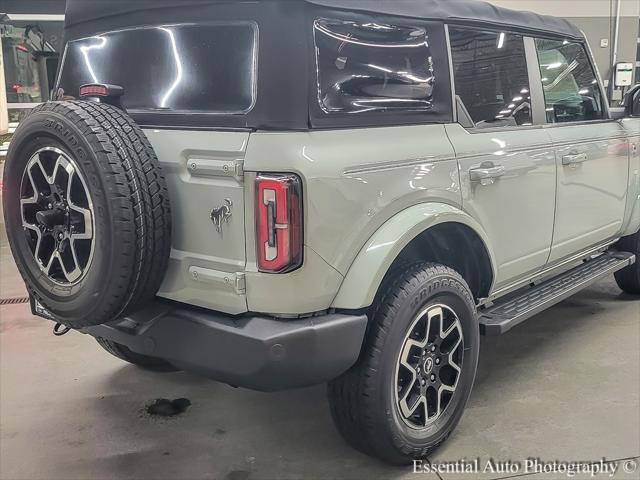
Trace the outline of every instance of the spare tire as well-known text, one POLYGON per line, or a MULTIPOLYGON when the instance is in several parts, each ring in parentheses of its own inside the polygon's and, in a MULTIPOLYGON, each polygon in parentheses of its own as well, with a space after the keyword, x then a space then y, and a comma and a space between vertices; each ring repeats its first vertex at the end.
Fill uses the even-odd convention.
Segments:
POLYGON ((166 184, 154 151, 141 129, 123 111, 106 104, 84 101, 45 103, 35 108, 19 125, 10 143, 5 166, 3 197, 5 223, 12 253, 30 294, 59 322, 73 328, 102 324, 119 318, 138 309, 156 294, 167 268, 171 241, 170 204, 166 184))

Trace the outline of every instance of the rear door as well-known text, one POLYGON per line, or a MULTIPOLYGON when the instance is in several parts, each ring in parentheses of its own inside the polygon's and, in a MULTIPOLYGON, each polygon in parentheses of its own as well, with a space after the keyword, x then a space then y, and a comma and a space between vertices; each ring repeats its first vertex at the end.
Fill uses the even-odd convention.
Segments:
POLYGON ((599 84, 596 73, 584 44, 565 40, 535 39, 548 125, 547 131, 553 140, 558 172, 556 214, 550 262, 554 262, 614 238, 620 232, 625 211, 629 166, 629 143, 624 129, 619 122, 609 120, 607 109, 599 84))
POLYGON ((256 98, 257 25, 253 22, 237 20, 152 26, 124 29, 70 41, 67 46, 59 86, 59 94, 68 99, 77 97, 80 85, 91 83, 119 85, 123 89, 122 106, 141 124, 159 159, 168 185, 173 220, 172 247, 168 271, 158 295, 175 300, 234 314, 247 311, 244 281, 246 258, 245 241, 243 161, 250 134, 249 129, 223 130, 184 128, 185 119, 197 119, 196 124, 224 115, 240 119, 253 108, 256 98))
POLYGON ((555 201, 556 167, 550 137, 544 129, 536 125, 541 120, 540 113, 535 111, 536 99, 532 99, 530 84, 535 81, 535 73, 527 70, 527 54, 532 48, 531 40, 506 31, 487 31, 450 26, 449 31, 459 123, 445 126, 457 155, 463 192, 463 208, 482 225, 491 240, 497 263, 496 285, 498 289, 541 269, 546 263, 551 246, 555 201))
POLYGON ((241 168, 249 138, 249 132, 194 131, 157 129, 145 131, 157 154, 167 181, 171 202, 173 226, 171 255, 168 270, 158 295, 179 301, 232 313, 240 313, 247 310, 244 282, 245 261, 244 184, 241 168))

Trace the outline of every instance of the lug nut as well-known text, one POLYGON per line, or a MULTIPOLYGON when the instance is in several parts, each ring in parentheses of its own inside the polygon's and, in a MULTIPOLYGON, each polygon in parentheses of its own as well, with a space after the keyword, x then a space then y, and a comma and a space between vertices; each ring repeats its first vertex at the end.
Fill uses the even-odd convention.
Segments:
POLYGON ((438 365, 440 364, 440 358, 436 358, 435 360, 435 364, 438 365))
POLYGON ((434 352, 435 352, 436 348, 436 347, 434 344, 431 348, 431 351, 434 352))
POLYGON ((432 382, 435 381, 436 377, 435 374, 432 374, 430 377, 430 379, 432 382))
POLYGON ((421 385, 424 386, 426 385, 426 380, 424 379, 421 380, 421 385))

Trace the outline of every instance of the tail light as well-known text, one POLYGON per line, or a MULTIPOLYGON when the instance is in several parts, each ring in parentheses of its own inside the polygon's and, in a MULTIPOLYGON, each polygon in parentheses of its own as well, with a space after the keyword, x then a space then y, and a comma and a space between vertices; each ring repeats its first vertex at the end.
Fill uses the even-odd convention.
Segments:
POLYGON ((256 179, 256 228, 258 269, 263 272, 284 273, 297 269, 302 264, 302 211, 301 182, 299 177, 293 174, 259 174, 256 179))
POLYGON ((103 84, 85 84, 80 86, 79 91, 79 98, 101 99, 99 101, 110 104, 119 108, 122 108, 121 99, 124 93, 123 87, 117 85, 103 84))

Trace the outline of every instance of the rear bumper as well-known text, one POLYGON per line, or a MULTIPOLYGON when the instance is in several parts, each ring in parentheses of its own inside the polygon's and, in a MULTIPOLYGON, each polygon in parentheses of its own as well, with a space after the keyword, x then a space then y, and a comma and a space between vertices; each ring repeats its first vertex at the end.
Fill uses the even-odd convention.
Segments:
POLYGON ((365 332, 367 319, 366 315, 351 315, 331 314, 295 320, 283 320, 259 316, 236 317, 164 301, 156 301, 142 311, 115 323, 85 328, 81 332, 119 343, 138 353, 166 359, 179 368, 198 373, 218 381, 261 391, 271 391, 313 385, 337 377, 353 365, 358 358, 365 332))

